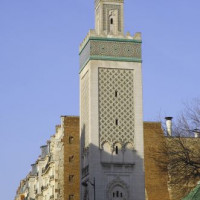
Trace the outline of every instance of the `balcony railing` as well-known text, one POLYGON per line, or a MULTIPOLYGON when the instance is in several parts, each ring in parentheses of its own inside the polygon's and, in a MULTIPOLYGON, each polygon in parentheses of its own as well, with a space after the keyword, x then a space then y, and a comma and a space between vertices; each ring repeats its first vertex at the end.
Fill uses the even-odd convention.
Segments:
POLYGON ((82 177, 84 177, 88 175, 89 173, 89 166, 87 165, 86 167, 82 169, 82 177))
POLYGON ((46 163, 48 164, 42 169, 42 173, 45 173, 46 171, 49 167, 50 163, 46 163))

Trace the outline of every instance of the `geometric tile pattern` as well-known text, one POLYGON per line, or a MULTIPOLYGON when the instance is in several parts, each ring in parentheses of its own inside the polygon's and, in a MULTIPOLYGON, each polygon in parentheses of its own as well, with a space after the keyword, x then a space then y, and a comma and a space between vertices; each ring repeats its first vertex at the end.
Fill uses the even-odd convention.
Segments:
POLYGON ((82 68, 82 67, 88 59, 90 56, 90 44, 87 44, 82 52, 81 51, 80 58, 80 68, 82 68))
POLYGON ((104 39, 100 40, 89 40, 89 41, 80 54, 80 67, 81 69, 88 60, 92 56, 104 57, 120 58, 127 58, 131 59, 135 58, 137 59, 141 59, 141 43, 136 42, 122 41, 108 41, 105 37, 105 41, 104 39))
POLYGON ((82 136, 81 140, 83 147, 87 147, 89 144, 89 76, 87 71, 86 73, 82 79, 81 80, 81 138, 82 136))
POLYGON ((137 58, 141 58, 141 44, 139 43, 125 42, 107 41, 100 41, 102 42, 96 41, 91 41, 90 55, 106 56, 119 57, 127 57, 131 58, 133 57, 137 58))
POLYGON ((98 72, 99 90, 99 127, 100 146, 101 148, 104 142, 109 142, 111 146, 112 145, 117 142, 119 142, 123 145, 128 142, 134 144, 134 83, 134 71, 127 69, 117 69, 99 68, 98 72))

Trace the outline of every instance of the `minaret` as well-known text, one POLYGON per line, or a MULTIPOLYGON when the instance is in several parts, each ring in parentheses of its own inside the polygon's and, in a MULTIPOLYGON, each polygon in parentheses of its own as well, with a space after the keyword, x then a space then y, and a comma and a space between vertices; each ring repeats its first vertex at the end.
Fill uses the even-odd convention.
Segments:
POLYGON ((80 47, 80 118, 81 158, 81 200, 93 200, 95 195, 95 200, 145 200, 144 171, 144 166, 143 161, 144 157, 143 134, 142 87, 141 33, 136 33, 133 37, 128 33, 124 35, 123 25, 124 23, 123 10, 124 0, 95 0, 95 30, 90 30, 80 47))

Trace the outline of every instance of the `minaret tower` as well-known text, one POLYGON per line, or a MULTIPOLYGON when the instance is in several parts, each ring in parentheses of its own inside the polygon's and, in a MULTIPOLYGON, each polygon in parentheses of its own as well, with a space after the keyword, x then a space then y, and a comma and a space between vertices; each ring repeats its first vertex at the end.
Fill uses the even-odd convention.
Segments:
POLYGON ((124 21, 123 12, 124 0, 95 0, 95 30, 90 30, 80 47, 80 111, 81 163, 81 200, 145 200, 144 171, 144 166, 143 161, 144 157, 143 134, 142 87, 141 33, 137 33, 132 37, 129 32, 124 36, 124 21))

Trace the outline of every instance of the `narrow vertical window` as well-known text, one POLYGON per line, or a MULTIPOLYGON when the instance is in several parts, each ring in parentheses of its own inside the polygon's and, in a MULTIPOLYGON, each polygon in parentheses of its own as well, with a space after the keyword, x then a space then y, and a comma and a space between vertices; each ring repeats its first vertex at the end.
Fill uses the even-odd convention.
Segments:
POLYGON ((69 175, 69 182, 73 182, 74 176, 75 175, 69 175))
POLYGON ((119 150, 117 145, 115 148, 115 152, 117 155, 119 150))
POLYGON ((115 196, 119 197, 119 191, 117 191, 117 195, 115 196))
POLYGON ((115 91, 115 97, 118 97, 118 91, 115 91))
POLYGON ((113 197, 115 197, 115 193, 113 191, 113 197))
POLYGON ((72 144, 74 139, 74 137, 70 136, 69 139, 69 144, 72 144))
POLYGON ((70 156, 69 157, 69 162, 73 162, 74 158, 74 156, 72 155, 70 156))
POLYGON ((113 24, 113 18, 110 19, 110 24, 113 24))
POLYGON ((118 125, 118 119, 116 119, 115 122, 116 125, 118 125))
POLYGON ((123 195, 124 194, 120 193, 120 197, 123 197, 123 195))

